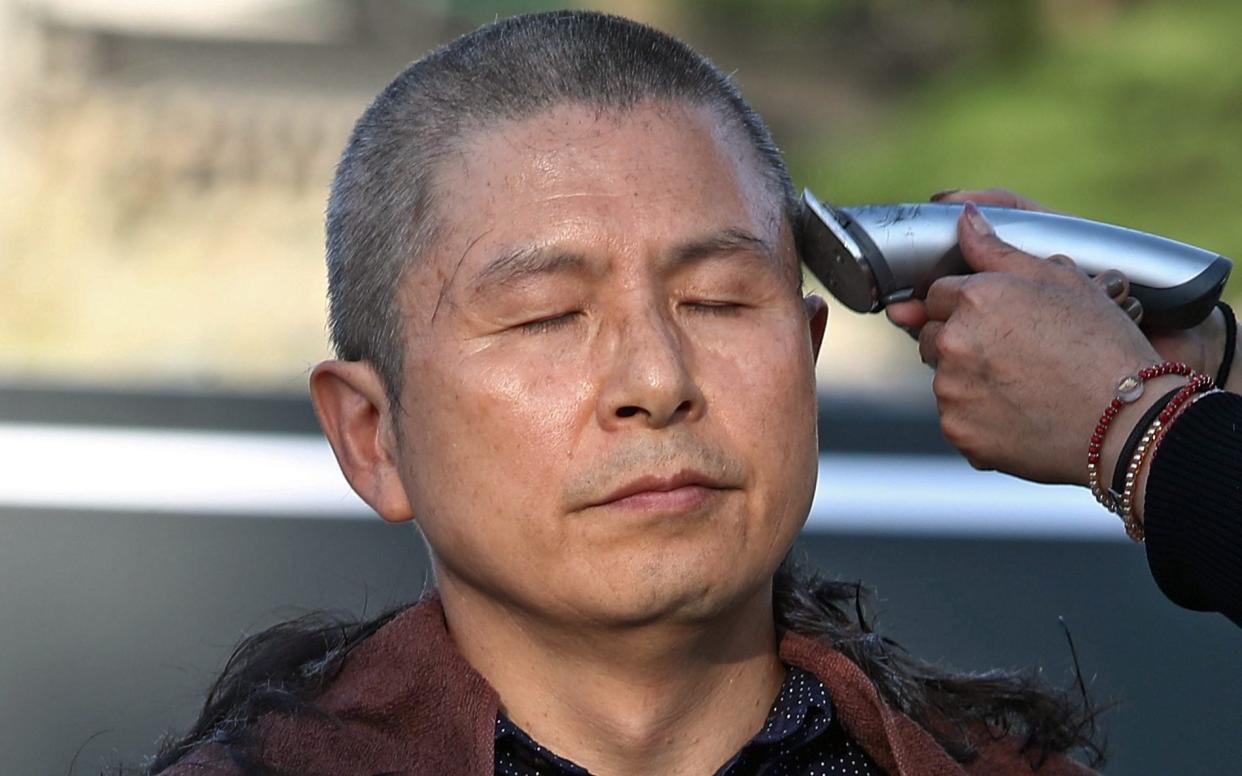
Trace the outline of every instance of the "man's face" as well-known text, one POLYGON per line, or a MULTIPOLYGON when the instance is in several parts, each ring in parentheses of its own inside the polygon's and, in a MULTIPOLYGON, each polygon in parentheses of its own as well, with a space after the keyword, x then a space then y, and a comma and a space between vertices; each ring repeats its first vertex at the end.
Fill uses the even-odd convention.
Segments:
POLYGON ((569 105, 472 135, 439 170, 437 197, 443 229, 432 252, 407 274, 399 300, 407 320, 400 470, 414 513, 431 546, 442 587, 467 588, 507 608, 562 622, 616 625, 706 617, 764 589, 806 519, 816 474, 814 357, 806 307, 798 289, 792 236, 751 150, 706 109, 660 103, 617 114, 569 105))

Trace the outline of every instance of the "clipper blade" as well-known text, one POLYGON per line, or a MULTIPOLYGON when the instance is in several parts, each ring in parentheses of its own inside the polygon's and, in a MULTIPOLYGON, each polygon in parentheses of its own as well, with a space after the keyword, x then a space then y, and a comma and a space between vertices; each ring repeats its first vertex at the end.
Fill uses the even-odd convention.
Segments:
POLYGON ((875 312, 881 309, 880 295, 871 263, 867 260, 865 246, 849 229, 849 219, 830 205, 821 202, 808 190, 804 190, 802 197, 804 208, 802 230, 802 259, 815 276, 836 299, 855 312, 875 312))

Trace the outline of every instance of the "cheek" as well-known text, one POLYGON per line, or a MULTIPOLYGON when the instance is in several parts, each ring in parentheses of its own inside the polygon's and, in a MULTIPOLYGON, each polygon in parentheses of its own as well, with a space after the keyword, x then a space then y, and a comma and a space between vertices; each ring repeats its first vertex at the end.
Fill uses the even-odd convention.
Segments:
POLYGON ((744 429, 753 432, 763 429, 777 430, 781 425, 797 427, 809 420, 813 424, 813 416, 808 419, 804 411, 792 412, 793 407, 803 407, 813 413, 815 397, 814 366, 805 332, 788 320, 776 320, 765 326, 750 327, 744 335, 717 344, 706 352, 703 379, 718 411, 726 413, 744 429))
POLYGON ((716 426, 728 439, 732 448, 748 458, 755 480, 755 512, 779 519, 798 514, 804 501, 809 505, 817 471, 816 412, 817 400, 810 346, 804 331, 789 323, 770 327, 754 327, 754 339, 724 346, 705 359, 704 388, 711 413, 716 416, 716 426))
POLYGON ((480 416, 488 422, 512 431, 509 435, 518 450, 542 451, 541 458, 560 450, 564 455, 570 454, 571 441, 590 395, 590 384, 581 377, 582 372, 564 359, 542 358, 528 360, 521 364, 506 363, 502 366, 483 366, 470 381, 472 397, 480 408, 480 416))
POLYGON ((413 498, 425 506, 423 514, 444 514, 452 520, 484 520, 501 530, 516 522, 532 523, 537 511, 554 507, 560 495, 553 486, 572 455, 589 387, 567 376, 576 374, 561 361, 546 359, 515 364, 516 359, 490 359, 484 354, 473 354, 450 370, 436 370, 426 363, 418 392, 428 398, 418 402, 409 422, 413 498), (469 504, 472 515, 450 514, 469 504))

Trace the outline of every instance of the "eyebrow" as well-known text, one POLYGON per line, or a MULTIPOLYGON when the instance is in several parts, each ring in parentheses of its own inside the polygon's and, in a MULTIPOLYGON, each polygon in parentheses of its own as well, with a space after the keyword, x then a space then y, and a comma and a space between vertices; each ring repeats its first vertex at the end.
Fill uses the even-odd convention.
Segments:
POLYGON ((674 249, 671 255, 670 264, 676 267, 697 263, 706 259, 737 253, 758 253, 776 262, 777 256, 774 247, 764 240, 743 229, 735 228, 727 228, 683 244, 674 249))
MULTIPOLYGON (((483 294, 492 289, 519 282, 535 276, 568 273, 585 273, 591 268, 587 256, 575 251, 537 246, 525 246, 501 255, 489 262, 472 283, 473 294, 483 294)), ((779 264, 776 252, 771 244, 743 229, 726 228, 678 245, 672 249, 662 263, 673 269, 732 254, 757 254, 779 264)))
POLYGON ((493 259, 480 273, 472 284, 474 294, 482 294, 491 289, 522 281, 534 276, 560 273, 585 272, 589 266, 586 257, 576 252, 536 246, 524 246, 493 259))

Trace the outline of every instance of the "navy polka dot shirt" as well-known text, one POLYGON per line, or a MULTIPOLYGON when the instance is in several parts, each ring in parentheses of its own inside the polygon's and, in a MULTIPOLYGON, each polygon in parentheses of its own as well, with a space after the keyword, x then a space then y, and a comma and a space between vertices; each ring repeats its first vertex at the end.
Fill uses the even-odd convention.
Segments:
MULTIPOLYGON (((885 774, 852 739, 835 717, 827 688, 809 672, 791 667, 762 730, 723 766, 716 772, 716 776, 741 776, 745 774, 763 774, 767 776, 881 776, 885 774)), ((495 747, 495 773, 499 776, 590 776, 587 770, 543 748, 501 713, 497 717, 495 747)))

